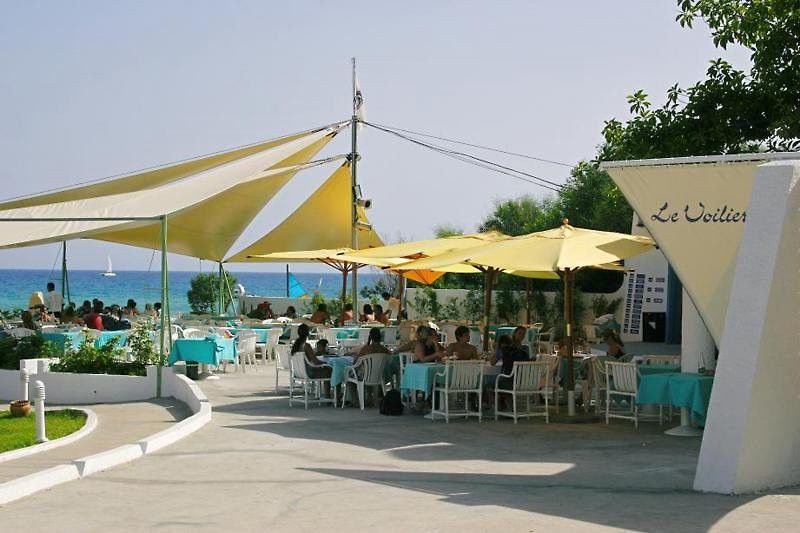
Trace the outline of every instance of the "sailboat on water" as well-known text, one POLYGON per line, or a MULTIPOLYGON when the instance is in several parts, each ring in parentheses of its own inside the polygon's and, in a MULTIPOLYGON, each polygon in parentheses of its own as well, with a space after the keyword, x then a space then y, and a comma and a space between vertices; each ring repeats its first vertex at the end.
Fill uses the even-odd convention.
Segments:
POLYGON ((107 277, 115 277, 117 273, 114 273, 110 256, 107 256, 107 266, 106 271, 102 273, 102 276, 107 277))

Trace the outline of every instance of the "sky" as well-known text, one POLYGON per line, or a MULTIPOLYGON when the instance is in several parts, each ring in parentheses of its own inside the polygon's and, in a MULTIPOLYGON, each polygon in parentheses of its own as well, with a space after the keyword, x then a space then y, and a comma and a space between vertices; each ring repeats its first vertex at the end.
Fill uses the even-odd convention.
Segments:
MULTIPOLYGON (((667 87, 677 82, 685 87, 703 78, 711 58, 724 57, 740 68, 749 65, 746 49, 715 50, 705 26, 683 29, 674 21, 678 10, 673 0, 627 0, 540 2, 407 1, 403 3, 330 1, 140 1, 83 1, 67 2, 2 2, 0 15, 0 197, 9 198, 180 160, 347 119, 351 113, 351 57, 355 57, 370 122, 464 140, 570 164, 595 156, 605 119, 629 117, 625 96, 643 88, 659 105, 667 87)), ((358 177, 365 196, 374 199, 369 217, 386 242, 427 238, 439 224, 473 231, 492 210, 495 202, 528 194, 540 197, 550 192, 540 187, 447 158, 367 127, 360 133, 358 177)), ((333 171, 333 166, 302 172, 263 210, 233 248, 233 253, 263 235, 289 214, 333 171)), ((148 270, 152 251, 87 240, 71 243, 71 268, 102 269, 109 254, 117 270, 148 270)), ((0 268, 50 268, 58 255, 58 244, 0 251, 0 268)), ((567 167, 472 150, 477 155, 562 183, 570 175, 567 167)), ((171 254, 171 269, 209 270, 213 265, 171 254)), ((330 143, 321 156, 349 152, 349 133, 330 143)), ((284 265, 231 265, 232 270, 281 271, 284 265)), ((304 264, 297 271, 325 270, 304 264)))

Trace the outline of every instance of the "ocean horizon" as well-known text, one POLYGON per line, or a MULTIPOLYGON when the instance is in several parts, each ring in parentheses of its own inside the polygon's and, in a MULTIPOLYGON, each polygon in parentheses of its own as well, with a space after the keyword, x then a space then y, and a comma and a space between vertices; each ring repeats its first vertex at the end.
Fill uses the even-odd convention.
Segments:
MULTIPOLYGON (((161 271, 118 270, 115 277, 105 277, 102 270, 69 269, 70 300, 79 305, 85 300, 100 299, 107 305, 115 304, 124 305, 130 297, 134 299, 141 310, 145 304, 161 300, 161 271)), ((0 269, 0 309, 26 308, 31 294, 37 291, 45 292, 47 283, 52 281, 61 293, 61 270, 31 269, 0 269)), ((286 274, 282 272, 228 272, 244 287, 247 294, 269 297, 286 297, 286 274)), ((299 272, 291 272, 310 296, 316 291, 328 298, 339 297, 342 281, 341 274, 334 272, 327 273, 299 272)), ((170 296, 170 306, 173 313, 191 311, 186 294, 190 287, 190 280, 199 272, 175 270, 169 272, 170 296)), ((359 272, 359 287, 370 286, 379 278, 380 274, 359 272)))

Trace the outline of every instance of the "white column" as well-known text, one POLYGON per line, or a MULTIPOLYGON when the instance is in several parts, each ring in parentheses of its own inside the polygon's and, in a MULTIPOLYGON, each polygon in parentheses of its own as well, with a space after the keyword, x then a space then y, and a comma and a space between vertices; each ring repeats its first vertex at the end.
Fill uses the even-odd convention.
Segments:
POLYGON ((714 360, 715 344, 698 311, 688 294, 684 289, 682 299, 682 316, 681 371, 685 373, 696 373, 700 367, 711 368, 715 366, 714 360))
POLYGON ((800 230, 800 161, 783 161, 762 165, 757 169, 744 232, 735 264, 733 282, 720 345, 720 353, 694 485, 696 490, 726 493, 745 493, 800 483, 800 410, 797 405, 800 386, 800 275, 800 230))

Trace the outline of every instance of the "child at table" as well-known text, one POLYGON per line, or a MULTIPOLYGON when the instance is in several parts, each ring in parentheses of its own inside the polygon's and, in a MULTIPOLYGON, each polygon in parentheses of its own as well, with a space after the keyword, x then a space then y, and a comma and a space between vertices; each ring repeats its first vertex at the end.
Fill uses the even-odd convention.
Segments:
POLYGON ((329 343, 327 339, 319 339, 316 344, 315 351, 315 356, 318 357, 331 355, 328 350, 329 343))
POLYGON ((291 354, 302 352, 305 354, 306 372, 310 379, 321 379, 330 378, 332 373, 332 368, 317 358, 314 350, 307 341, 310 332, 309 327, 305 324, 301 324, 297 331, 298 337, 292 346, 291 354))

